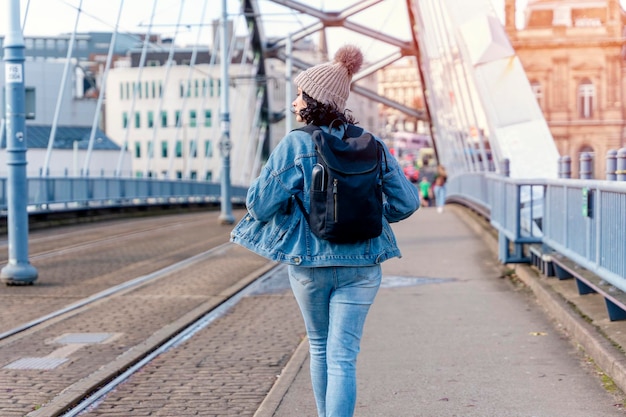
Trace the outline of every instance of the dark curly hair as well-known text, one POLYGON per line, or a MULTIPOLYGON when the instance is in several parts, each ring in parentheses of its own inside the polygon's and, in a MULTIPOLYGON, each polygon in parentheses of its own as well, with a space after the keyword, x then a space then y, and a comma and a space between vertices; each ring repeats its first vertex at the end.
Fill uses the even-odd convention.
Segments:
POLYGON ((330 126, 333 121, 340 120, 344 123, 356 124, 358 123, 347 108, 345 112, 340 112, 334 104, 327 104, 321 103, 314 99, 304 92, 302 92, 302 98, 307 103, 306 107, 300 110, 299 114, 306 123, 307 124, 313 124, 319 126, 330 126))

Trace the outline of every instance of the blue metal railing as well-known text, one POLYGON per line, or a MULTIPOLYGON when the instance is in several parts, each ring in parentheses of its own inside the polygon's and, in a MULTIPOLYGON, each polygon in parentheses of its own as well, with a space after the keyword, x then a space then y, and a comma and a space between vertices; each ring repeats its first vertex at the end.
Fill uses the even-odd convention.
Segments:
POLYGON ((500 244, 499 257, 503 263, 528 262, 531 260, 523 249, 526 244, 540 243, 567 257, 579 265, 599 276, 617 288, 626 292, 626 181, 576 180, 571 179, 537 180, 512 179, 491 173, 473 173, 451 178, 448 183, 448 199, 461 200, 471 206, 477 206, 481 212, 489 214, 490 223, 498 232, 500 244))
POLYGON ((598 275, 622 291, 626 291, 626 182, 619 182, 584 180, 555 180, 547 182, 546 205, 546 217, 543 242, 553 249, 569 258, 578 264, 598 275))
MULTIPOLYGON (((28 185, 28 210, 32 212, 42 210, 60 210, 77 207, 147 205, 152 204, 192 202, 220 202, 221 188, 220 183, 176 180, 113 178, 89 178, 49 177, 41 178, 33 177, 27 179, 28 185)), ((231 201, 235 203, 244 203, 248 187, 236 186, 231 186, 231 201)), ((0 211, 7 211, 7 178, 0 178, 0 211)))

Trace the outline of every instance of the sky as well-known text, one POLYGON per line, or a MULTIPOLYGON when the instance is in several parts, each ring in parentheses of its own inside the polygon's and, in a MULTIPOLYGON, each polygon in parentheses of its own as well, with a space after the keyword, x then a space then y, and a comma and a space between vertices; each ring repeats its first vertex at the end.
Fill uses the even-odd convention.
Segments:
MULTIPOLYGON (((133 33, 146 32, 152 19, 153 32, 161 33, 165 37, 175 37, 177 44, 185 45, 200 44, 209 44, 212 37, 210 23, 222 17, 222 0, 142 0, 20 0, 20 9, 24 26, 22 31, 26 36, 55 35, 73 32, 75 25, 78 32, 101 31, 114 31, 119 14, 119 31, 133 33), (77 23, 77 12, 80 8, 81 13, 77 23)), ((395 36, 404 40, 410 40, 409 23, 405 11, 405 0, 385 0, 384 2, 358 14, 358 18, 375 29, 395 36)), ((262 11, 265 34, 282 37, 316 21, 312 18, 275 4, 268 0, 257 0, 262 11)), ((329 44, 335 39, 355 43, 363 49, 367 59, 374 60, 389 54, 380 43, 342 29, 329 29, 329 44)), ((301 0, 300 2, 309 6, 329 10, 341 10, 346 7, 359 3, 359 0, 301 0)), ((226 0, 228 15, 240 15, 240 0, 226 0)), ((0 35, 5 35, 8 24, 7 17, 8 13, 0 13, 0 35)), ((245 22, 240 18, 236 25, 245 30, 245 22)), ((8 8, 9 0, 5 0, 1 7, 8 8)), ((329 45, 331 51, 334 45, 329 45)))
MULTIPOLYGON (((239 15, 240 0, 156 0, 19 0, 25 36, 70 34, 76 25, 78 32, 99 31, 114 31, 118 15, 120 15, 119 32, 147 32, 154 9, 153 30, 167 37, 175 37, 178 44, 195 44, 200 39, 200 43, 208 44, 211 32, 208 23, 220 18, 222 13, 222 2, 226 2, 228 14, 239 15), (82 12, 77 24, 77 11, 79 7, 82 12), (176 26, 180 14, 180 24, 176 26)), ((405 0, 387 0, 357 15, 353 20, 377 30, 404 40, 410 40, 410 35, 405 0)), ((316 21, 306 16, 297 14, 268 0, 258 0, 263 14, 263 21, 266 34, 282 37, 316 21)), ((368 59, 368 52, 384 56, 389 53, 385 50, 385 45, 351 32, 333 28, 329 30, 329 44, 335 39, 341 39, 342 43, 350 42, 355 43, 363 49, 368 59)), ((299 0, 300 3, 327 10, 341 10, 348 6, 358 4, 359 0, 299 0)), ((5 35, 8 24, 8 13, 0 13, 0 35, 5 35)), ((490 0, 501 19, 504 0, 490 0)), ((18 0, 5 0, 1 4, 7 11, 11 1, 18 0)), ((524 7, 528 0, 518 0, 518 8, 524 7)), ((486 1, 484 0, 458 0, 462 1, 486 1)), ((626 7, 626 0, 622 0, 623 7, 626 7)))
MULTIPOLYGON (((24 29, 25 35, 54 35, 72 31, 76 22, 76 11, 80 7, 83 12, 78 23, 78 31, 110 31, 114 29, 121 4, 122 8, 120 30, 133 32, 144 31, 149 23, 153 8, 155 3, 154 24, 155 30, 168 34, 174 34, 180 4, 184 4, 181 22, 187 26, 179 29, 178 35, 182 36, 186 32, 193 32, 199 25, 221 17, 223 0, 209 0, 203 17, 202 11, 205 0, 23 0, 19 0, 22 17, 26 14, 24 29)), ((302 18, 285 14, 285 9, 267 0, 258 0, 263 12, 268 11, 264 20, 268 31, 284 32, 302 23, 302 18)), ((381 21, 386 22, 388 27, 394 27, 394 22, 401 18, 397 13, 404 14, 405 0, 386 0, 381 4, 371 8, 377 12, 370 14, 378 26, 381 21)), ((300 0, 301 3, 330 10, 339 10, 345 7, 359 3, 358 0, 300 0)), ((226 0, 227 9, 230 14, 238 14, 240 0, 226 0)), ((7 25, 7 13, 2 13, 0 20, 0 34, 5 34, 7 25)), ((501 9, 503 0, 491 0, 501 9)), ((2 7, 7 8, 10 0, 2 1, 2 7)))

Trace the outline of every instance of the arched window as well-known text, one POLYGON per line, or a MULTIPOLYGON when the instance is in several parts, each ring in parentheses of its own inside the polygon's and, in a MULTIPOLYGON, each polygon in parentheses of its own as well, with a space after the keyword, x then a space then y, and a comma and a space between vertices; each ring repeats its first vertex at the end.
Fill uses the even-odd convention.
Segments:
POLYGON ((593 112, 595 97, 595 87, 592 82, 588 79, 583 79, 580 85, 579 83, 577 96, 579 117, 584 118, 590 118, 593 116, 593 112))

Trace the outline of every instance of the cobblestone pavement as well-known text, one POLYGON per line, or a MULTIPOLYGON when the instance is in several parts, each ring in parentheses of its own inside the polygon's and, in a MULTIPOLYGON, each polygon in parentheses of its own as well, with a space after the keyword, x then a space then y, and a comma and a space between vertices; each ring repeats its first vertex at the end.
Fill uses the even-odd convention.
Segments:
MULTIPOLYGON (((91 390, 114 376, 194 320, 198 318, 275 265, 237 246, 230 245, 184 269, 174 271, 148 284, 126 291, 120 296, 102 300, 12 338, 0 342, 0 415, 4 417, 57 415, 65 406, 78 400, 91 390)), ((39 281, 31 287, 4 287, 0 299, 13 301, 3 313, 3 329, 12 328, 28 319, 48 312, 123 281, 190 257, 207 249, 211 237, 213 246, 227 241, 230 231, 211 221, 180 228, 175 233, 168 227, 156 228, 158 238, 141 243, 132 236, 117 240, 118 244, 93 247, 81 246, 78 255, 86 257, 80 260, 68 252, 65 259, 53 257, 42 258, 39 268, 60 271, 66 266, 66 278, 57 272, 54 279, 39 281), (27 313, 30 304, 38 306, 36 313, 27 313), (29 303, 16 302, 13 298, 33 301, 29 303), (82 285, 81 276, 90 284, 82 285), (141 257, 153 260, 152 265, 141 257), (131 261, 121 261, 117 255, 131 261), (15 289, 18 294, 9 294, 15 289)), ((276 336, 275 332, 240 317, 241 323, 230 323, 227 327, 241 330, 210 338, 212 342, 233 346, 233 353, 244 343, 259 343, 260 337, 250 332, 256 329, 261 334, 276 336)), ((301 337, 294 331, 277 345, 270 343, 275 352, 266 354, 271 374, 286 361, 301 337)), ((259 387, 260 402, 263 390, 268 391, 273 382, 269 374, 258 376, 269 388, 259 387)), ((214 376, 214 361, 206 360, 199 366, 214 376)), ((289 297, 267 295, 267 299, 289 305, 289 297)), ((272 308, 251 306, 262 312, 271 312, 272 308)), ((231 381, 223 380, 217 385, 230 386, 231 381)), ((277 325, 277 318, 268 318, 269 322, 277 325)), ((226 364, 222 368, 233 371, 232 365, 226 364)), ((167 224, 172 218, 163 218, 162 223, 167 224)), ((254 313, 255 320, 263 315, 254 313)))
MULTIPOLYGON (((253 416, 303 337, 303 326, 299 311, 290 290, 285 289, 273 294, 259 294, 245 297, 225 315, 214 322, 182 345, 165 353, 121 385, 93 410, 83 415, 90 416, 179 416, 253 416)), ((286 274, 280 274, 282 281, 287 282, 286 274)))

